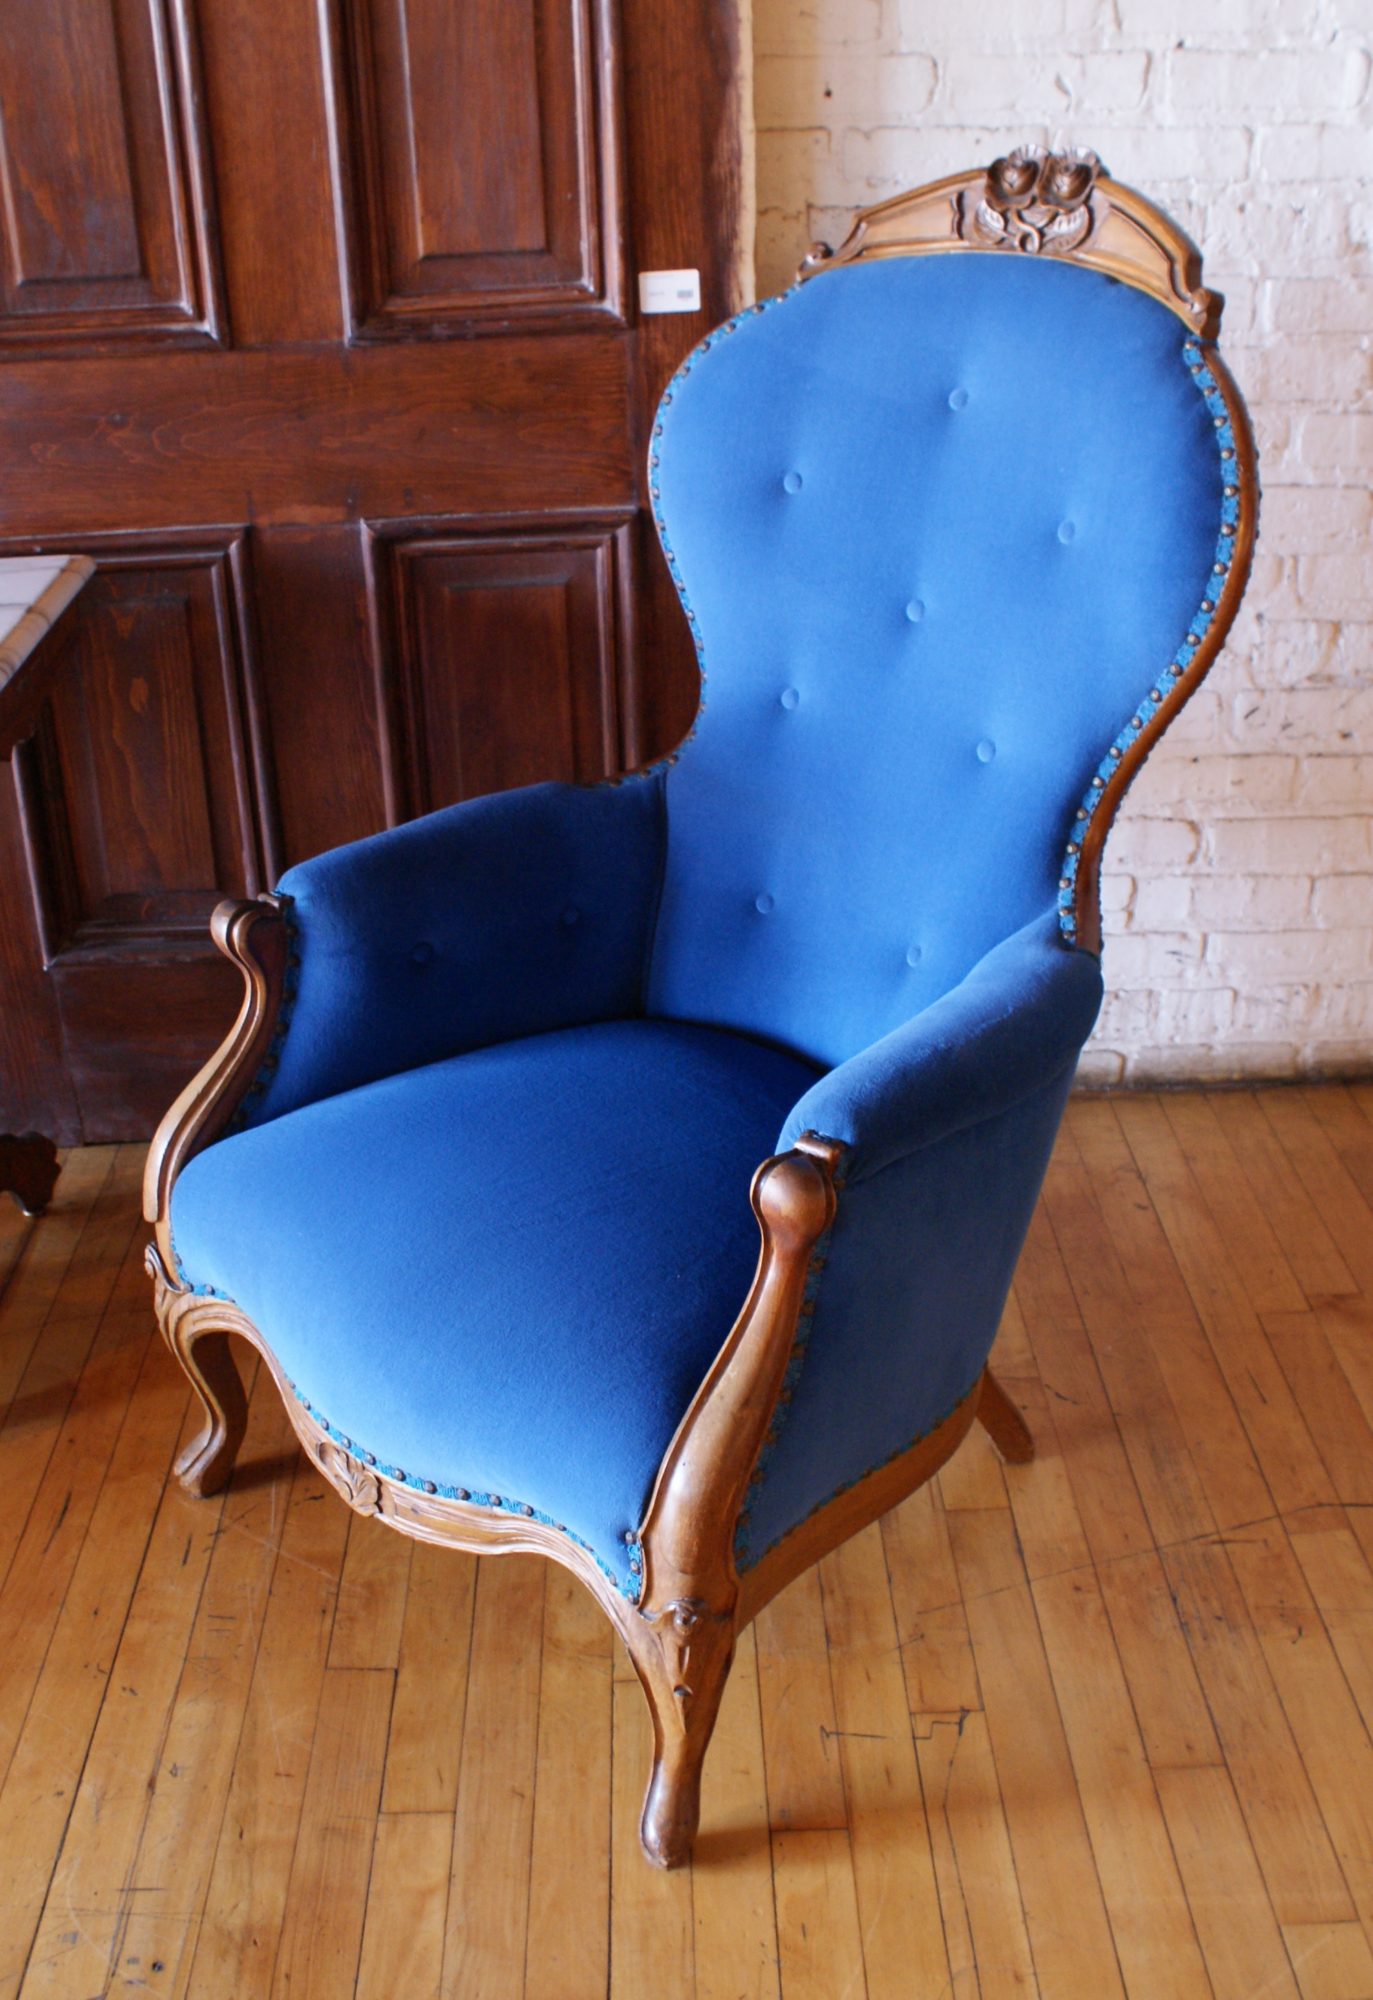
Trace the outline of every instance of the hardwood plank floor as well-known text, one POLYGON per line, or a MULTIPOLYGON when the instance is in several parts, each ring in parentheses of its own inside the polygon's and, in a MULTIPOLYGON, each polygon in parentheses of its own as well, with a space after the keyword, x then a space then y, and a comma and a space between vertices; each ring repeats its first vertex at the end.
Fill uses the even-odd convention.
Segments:
POLYGON ((137 1148, 70 1153, 52 1210, 35 1225, 0 1210, 0 2000, 84 2000, 135 1992, 188 2000, 520 2000, 1373 2000, 1373 1087, 1335 1086, 1077 1100, 1070 1107, 997 1347, 1002 1377, 1036 1431, 1036 1462, 1002 1467, 979 1430, 935 1483, 793 1585, 744 1639, 707 1770, 702 1833, 693 1869, 665 1878, 639 1860, 635 1835, 650 1732, 638 1688, 599 1616, 571 1579, 528 1558, 482 1562, 415 1545, 349 1516, 299 1454, 264 1370, 252 1384, 244 1460, 225 1496, 198 1504, 167 1483, 189 1396, 154 1331, 141 1261, 137 1148))

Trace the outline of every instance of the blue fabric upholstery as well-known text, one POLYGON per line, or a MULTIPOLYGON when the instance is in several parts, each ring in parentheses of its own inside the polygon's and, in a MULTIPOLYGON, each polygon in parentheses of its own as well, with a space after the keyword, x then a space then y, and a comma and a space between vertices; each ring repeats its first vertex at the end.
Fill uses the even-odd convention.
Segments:
POLYGON ((412 1481, 491 1495, 547 1513, 585 1540, 626 1590, 634 1587, 625 1535, 637 1529, 662 1453, 747 1294, 759 1247, 748 1187, 791 1104, 814 1080, 810 1066, 744 1038, 708 1029, 641 1021, 594 1025, 501 1044, 340 1094, 225 1140, 191 1161, 174 1188, 172 1219, 177 1252, 189 1277, 235 1299, 264 1335, 303 1397, 337 1430, 412 1481))
POLYGON ((650 459, 654 507, 703 660, 702 714, 679 754, 615 788, 540 787, 470 804, 299 867, 287 877, 296 950, 286 1028, 239 1133, 191 1162, 173 1196, 177 1246, 189 1279, 236 1298, 334 1429, 411 1479, 536 1509, 577 1534, 632 1594, 633 1538, 661 1455, 747 1292, 758 1244, 746 1192, 754 1165, 810 1128, 845 1144, 837 1220, 813 1266, 784 1409, 737 1541, 747 1563, 838 1490, 925 1433, 970 1388, 988 1353, 1076 1060, 1101 996, 1098 966, 1055 932, 1076 862, 1061 859, 1097 773, 1208 620, 1237 507, 1220 474, 1227 422, 1197 351, 1166 308, 1099 275, 1049 260, 972 254, 878 261, 838 268, 714 333, 664 396, 650 459))
POLYGON ((958 985, 890 1034, 822 1077, 792 1109, 778 1143, 784 1151, 808 1130, 843 1141, 849 1151, 844 1177, 849 1186, 878 1172, 910 1152, 1010 1108, 1073 1065, 1095 1019, 1103 990, 1099 962, 1089 953, 1063 947, 1050 911, 989 952, 958 985))
POLYGON ((987 1360, 1081 1046, 1092 1028, 1102 993, 1097 959, 1062 944, 1052 910, 988 953, 957 987, 889 1035, 818 1080, 791 1111, 778 1141, 782 1151, 809 1129, 843 1141, 846 1148, 836 1222, 814 1272, 808 1315, 789 1369, 786 1414, 738 1534, 737 1559, 746 1567, 813 1509, 922 1437, 967 1393, 987 1360))
POLYGON ((811 1290, 814 1313, 802 1330, 789 1374, 789 1402, 735 1541, 739 1566, 746 1569, 786 1532, 827 1500, 928 1433, 972 1387, 989 1353, 1075 1067, 1071 1060, 1036 1090, 984 1122, 952 1131, 894 1161, 870 1178, 841 1186, 834 1225, 811 1290))
POLYGON ((660 775, 591 788, 549 783, 465 802, 383 834, 331 851, 290 870, 278 886, 289 900, 295 958, 279 1046, 246 1107, 248 1125, 377 1078, 503 1039, 638 1012, 661 879, 665 825, 660 775))
POLYGON ((654 445, 660 513, 703 654, 704 710, 668 781, 669 853, 648 994, 649 1011, 749 1029, 833 1064, 884 1036, 954 985, 987 950, 1052 904, 1075 810, 1101 757, 1172 658, 1207 590, 1222 515, 1222 480, 1212 415, 1184 359, 1185 329, 1163 305, 1091 271, 1047 260, 974 254, 874 261, 825 273, 715 337, 672 388, 654 445))

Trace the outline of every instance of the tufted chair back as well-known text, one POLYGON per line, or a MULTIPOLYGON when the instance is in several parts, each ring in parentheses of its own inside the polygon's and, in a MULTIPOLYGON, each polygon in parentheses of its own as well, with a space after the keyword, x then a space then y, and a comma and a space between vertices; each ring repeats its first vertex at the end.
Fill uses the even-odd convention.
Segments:
POLYGON ((696 637, 704 679, 699 718, 667 773, 668 857, 648 987, 649 1012, 747 1030, 832 1065, 891 1030, 956 984, 987 949, 1057 903, 1065 940, 1097 943, 1077 879, 1097 808, 1187 694, 1221 616, 1236 539, 1236 422, 1209 354, 1170 306, 1099 271, 1053 257, 966 253, 839 262, 721 327, 691 357, 663 397, 651 449, 651 483, 660 534, 696 637))

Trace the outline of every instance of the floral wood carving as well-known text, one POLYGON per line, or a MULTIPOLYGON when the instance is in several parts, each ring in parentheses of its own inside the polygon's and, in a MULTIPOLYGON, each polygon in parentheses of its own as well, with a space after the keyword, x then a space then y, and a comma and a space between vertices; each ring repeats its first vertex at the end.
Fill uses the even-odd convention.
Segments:
POLYGON ((797 271, 803 282, 837 266, 874 259, 925 254, 1010 251, 1080 263, 1157 298, 1205 340, 1217 337, 1223 300, 1202 285, 1199 252, 1173 221, 1136 191, 1109 178, 1098 157, 1088 149, 1023 146, 983 168, 952 175, 860 211, 843 245, 815 244, 797 271))
POLYGON ((326 1478, 356 1512, 366 1515, 381 1513, 381 1487, 376 1475, 325 1436, 316 1441, 316 1458, 326 1478))
POLYGON ((732 1607, 714 1611, 702 1597, 682 1597, 669 1602, 659 1613, 645 1613, 645 1622, 652 1625, 672 1692, 678 1724, 685 1733, 696 1692, 693 1655, 698 1669, 707 1655, 713 1666, 721 1643, 730 1651, 733 1641, 732 1607))
POLYGON ((964 241, 988 247, 1003 247, 1031 254, 1069 252, 1084 244, 1098 221, 1091 200, 1102 165, 1096 153, 1076 147, 1059 154, 1028 145, 994 161, 987 171, 983 191, 976 201, 965 191, 958 201, 958 232, 964 241))

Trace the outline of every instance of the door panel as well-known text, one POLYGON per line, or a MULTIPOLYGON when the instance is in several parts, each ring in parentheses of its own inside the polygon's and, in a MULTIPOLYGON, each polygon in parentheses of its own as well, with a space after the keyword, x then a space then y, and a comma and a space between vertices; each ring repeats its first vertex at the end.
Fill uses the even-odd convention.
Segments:
POLYGON ((401 0, 340 0, 333 22, 337 75, 333 135, 352 277, 354 335, 434 334, 498 319, 502 325, 616 309, 621 288, 615 208, 618 182, 612 34, 605 7, 586 0, 401 0))
POLYGON ((396 732, 398 782, 412 811, 428 811, 475 795, 547 779, 593 781, 621 769, 619 661, 629 652, 624 579, 628 537, 626 525, 573 523, 524 524, 503 535, 405 534, 378 544, 378 595, 390 628, 380 652, 382 697, 396 732))
POLYGON ((259 695, 246 640, 242 533, 161 542, 142 536, 91 545, 98 571, 72 609, 71 671, 59 681, 38 736, 41 783, 25 808, 29 846, 45 859, 34 888, 48 961, 75 954, 99 976, 104 958, 181 937, 201 945, 210 914, 222 894, 253 895, 263 886, 263 852, 277 845, 259 810, 252 745, 261 728, 259 695))
POLYGON ((215 337, 220 318, 215 216, 196 95, 197 60, 184 0, 44 0, 44 5, 0 7, 0 172, 4 267, 0 280, 0 348, 45 351, 110 342, 206 343, 215 337))
POLYGON ((740 217, 737 0, 273 0, 7 0, 0 14, 6 288, 0 298, 7 477, 0 485, 0 550, 83 548, 100 568, 75 610, 68 664, 37 736, 17 756, 0 823, 0 1130, 39 1125, 63 1141, 143 1136, 232 1017, 236 981, 209 944, 205 919, 219 896, 252 894, 305 855, 475 792, 552 777, 595 778, 669 748, 695 707, 696 663, 645 509, 644 454, 651 409, 668 374, 704 331, 734 307, 740 217), (697 266, 703 311, 636 323, 629 271, 697 266))

